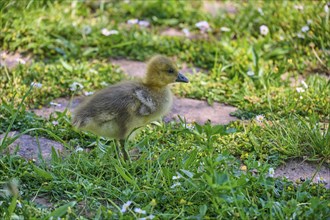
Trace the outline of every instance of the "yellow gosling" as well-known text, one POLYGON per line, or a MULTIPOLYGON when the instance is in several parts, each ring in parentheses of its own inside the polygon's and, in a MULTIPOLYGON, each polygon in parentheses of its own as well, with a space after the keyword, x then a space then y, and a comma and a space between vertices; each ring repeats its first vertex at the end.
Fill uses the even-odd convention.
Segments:
POLYGON ((135 129, 145 125, 151 122, 159 119, 163 116, 168 113, 172 105, 172 94, 168 84, 176 82, 183 82, 187 84, 188 80, 183 74, 179 73, 176 64, 171 60, 165 56, 157 55, 151 59, 148 64, 145 78, 137 81, 127 81, 116 84, 102 90, 89 97, 81 104, 76 108, 73 114, 73 125, 82 130, 89 131, 97 135, 118 140, 125 161, 129 158, 125 148, 125 141, 129 134, 135 129))

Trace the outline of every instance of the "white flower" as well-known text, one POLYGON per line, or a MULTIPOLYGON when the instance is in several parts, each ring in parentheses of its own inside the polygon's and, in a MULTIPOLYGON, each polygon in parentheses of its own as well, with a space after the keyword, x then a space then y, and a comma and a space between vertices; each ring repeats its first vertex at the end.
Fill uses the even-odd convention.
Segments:
POLYGON ((305 92, 305 89, 301 87, 297 87, 296 90, 298 93, 301 93, 305 92))
POLYGON ((63 105, 58 103, 53 102, 48 103, 52 106, 61 107, 63 105))
POLYGON ((302 79, 301 83, 305 89, 308 89, 308 87, 307 83, 303 80, 302 79))
POLYGON ((41 88, 42 86, 42 84, 37 82, 32 82, 30 85, 33 87, 37 88, 41 88))
POLYGON ((52 121, 52 123, 55 127, 56 126, 60 123, 57 121, 52 121))
POLYGON ((138 22, 138 25, 142 27, 148 27, 150 24, 150 22, 143 20, 142 20, 138 22))
POLYGON ((304 6, 302 5, 294 5, 294 8, 298 10, 303 10, 304 8, 304 6))
POLYGON ((314 22, 310 19, 308 19, 307 22, 307 24, 312 24, 314 22))
POLYGON ((192 124, 186 124, 186 128, 192 131, 193 130, 195 129, 195 126, 192 124))
POLYGON ((269 168, 268 175, 270 177, 274 177, 275 172, 274 168, 270 167, 272 168, 269 168))
POLYGON ((83 150, 83 148, 79 147, 77 148, 76 148, 75 152, 82 152, 83 150))
POLYGON ((170 188, 172 189, 176 187, 181 185, 181 183, 179 182, 177 182, 173 184, 170 188))
POLYGON ((92 92, 85 91, 84 94, 85 96, 89 96, 94 94, 94 92, 90 91, 92 92))
POLYGON ((184 36, 188 36, 186 37, 190 36, 190 32, 188 28, 185 28, 181 31, 186 35, 184 36))
POLYGON ((83 26, 82 31, 83 34, 86 35, 90 34, 92 30, 90 26, 86 25, 87 26, 83 26))
POLYGON ((156 217, 154 215, 150 214, 149 216, 141 218, 138 218, 138 220, 144 220, 153 219, 156 217))
POLYGON ((179 175, 175 176, 174 177, 173 175, 172 180, 176 180, 181 178, 183 176, 181 174, 177 173, 179 175))
POLYGON ((103 81, 99 84, 102 86, 108 86, 109 84, 107 82, 103 81))
POLYGON ((27 62, 23 59, 21 58, 17 58, 14 60, 20 64, 25 65, 26 63, 27 62))
POLYGON ((102 34, 106 36, 115 35, 119 34, 120 33, 116 30, 109 30, 105 28, 104 27, 101 31, 102 34))
POLYGON ((139 208, 134 208, 134 212, 141 214, 146 214, 146 211, 139 208))
POLYGON ((301 30, 303 32, 308 32, 309 31, 309 27, 306 25, 307 26, 303 26, 301 30))
POLYGON ((154 215, 150 214, 150 215, 146 217, 149 219, 154 219, 156 217, 154 215))
POLYGON ((200 31, 204 32, 210 30, 210 27, 207 21, 201 21, 195 24, 195 26, 200 29, 200 31))
POLYGON ((330 3, 327 3, 324 7, 324 11, 328 14, 329 13, 330 3))
POLYGON ((127 24, 132 25, 138 24, 139 20, 137 19, 129 19, 127 22, 127 24))
POLYGON ((90 68, 88 72, 93 74, 97 74, 98 73, 95 69, 91 68, 91 70, 90 68))
POLYGON ((252 76, 256 74, 251 70, 250 69, 247 73, 248 76, 252 76))
POLYGON ((231 31, 231 29, 227 27, 222 27, 219 29, 223 32, 227 32, 231 31))
POLYGON ((317 176, 316 179, 317 183, 320 184, 325 184, 326 186, 327 182, 323 177, 317 176))
POLYGON ((263 17, 264 14, 262 8, 259 8, 257 9, 261 16, 262 15, 263 17))
POLYGON ((303 39, 306 37, 301 33, 297 33, 297 37, 303 39))
POLYGON ((70 86, 70 90, 72 91, 76 91, 80 89, 83 89, 84 88, 83 85, 77 82, 73 82, 70 86))
POLYGON ((0 56, 2 60, 5 60, 7 58, 7 54, 4 52, 2 52, 0 56))
POLYGON ((22 208, 22 205, 20 201, 18 199, 17 201, 17 205, 16 203, 17 208, 22 208))
POLYGON ((257 115, 255 119, 256 119, 257 122, 261 123, 265 118, 263 115, 257 115))
POLYGON ((269 28, 265 25, 261 25, 260 28, 260 34, 265 36, 266 35, 269 33, 269 28))
POLYGON ((124 203, 121 209, 121 213, 125 213, 126 212, 128 207, 132 204, 132 201, 126 201, 128 202, 124 203))

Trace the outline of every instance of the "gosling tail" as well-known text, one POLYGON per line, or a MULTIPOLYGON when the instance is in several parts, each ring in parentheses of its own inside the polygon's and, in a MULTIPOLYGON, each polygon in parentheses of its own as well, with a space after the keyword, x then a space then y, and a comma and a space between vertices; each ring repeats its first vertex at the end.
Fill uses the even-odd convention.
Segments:
POLYGON ((85 126, 86 125, 85 121, 78 117, 74 115, 73 114, 72 120, 72 124, 74 127, 81 128, 85 126))

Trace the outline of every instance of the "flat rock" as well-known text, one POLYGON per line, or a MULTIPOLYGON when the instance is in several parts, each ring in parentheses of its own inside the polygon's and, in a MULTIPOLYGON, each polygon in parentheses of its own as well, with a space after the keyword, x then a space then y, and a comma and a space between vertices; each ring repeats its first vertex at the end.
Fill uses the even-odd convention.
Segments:
POLYGON ((201 73, 206 73, 209 71, 198 67, 190 66, 189 64, 185 63, 184 62, 181 66, 181 68, 180 72, 184 74, 192 74, 192 75, 196 73, 203 72, 201 73))
MULTIPOLYGON (((8 149, 11 154, 15 153, 18 147, 17 154, 20 156, 25 158, 29 160, 34 160, 38 161, 38 155, 41 153, 42 156, 45 161, 49 161, 51 158, 52 146, 58 153, 63 152, 64 148, 63 145, 55 141, 42 137, 34 137, 29 135, 23 134, 10 145, 8 149)), ((9 132, 7 138, 15 137, 13 136, 18 135, 20 134, 17 132, 9 132)), ((3 133, 0 137, 1 141, 4 137, 3 133)))
POLYGON ((223 11, 231 14, 235 14, 237 13, 237 9, 236 5, 232 2, 224 2, 208 0, 209 1, 203 1, 203 10, 209 13, 213 16, 215 16, 221 12, 223 12, 223 11))
POLYGON ((134 77, 143 77, 145 74, 146 67, 146 63, 142 62, 129 60, 125 59, 119 59, 117 60, 111 59, 111 63, 115 65, 117 65, 128 75, 134 77))
POLYGON ((275 177, 285 177, 294 182, 301 179, 302 178, 306 180, 307 179, 312 179, 312 178, 316 172, 315 179, 314 177, 313 182, 317 183, 318 182, 322 182, 326 183, 326 188, 330 189, 330 168, 325 166, 326 165, 321 166, 319 172, 317 172, 318 168, 318 164, 317 164, 306 162, 302 160, 294 159, 296 160, 290 160, 288 161, 284 164, 278 167, 275 171, 275 177))
POLYGON ((285 73, 281 75, 281 80, 285 81, 289 80, 291 88, 292 87, 300 87, 302 86, 301 82, 307 79, 301 75, 299 75, 296 77, 289 76, 289 73, 285 73))
POLYGON ((53 104, 51 106, 40 108, 42 109, 33 109, 32 111, 37 115, 45 118, 49 118, 50 115, 55 112, 64 112, 67 108, 69 112, 70 111, 71 111, 80 103, 81 103, 84 98, 85 97, 74 97, 71 102, 69 98, 58 98, 52 101, 53 104))
POLYGON ((183 37, 186 35, 183 32, 177 29, 173 28, 168 28, 168 29, 161 31, 160 35, 164 36, 177 37, 183 37))
POLYGON ((52 203, 51 203, 49 198, 43 197, 38 196, 38 197, 35 198, 31 201, 33 202, 39 206, 41 206, 43 208, 53 208, 55 205, 52 203))
POLYGON ((25 64, 30 62, 30 57, 24 57, 22 56, 18 53, 10 53, 6 51, 0 51, 0 66, 5 66, 9 69, 11 69, 15 67, 20 64, 25 65, 25 64))
POLYGON ((210 120, 212 124, 227 124, 233 121, 237 120, 237 118, 229 115, 230 113, 236 111, 237 108, 223 104, 215 103, 211 106, 205 101, 191 99, 183 98, 175 98, 173 103, 173 107, 170 113, 165 117, 165 121, 175 120, 178 121, 179 119, 178 114, 181 118, 185 118, 188 123, 196 122, 200 124, 203 124, 210 120))

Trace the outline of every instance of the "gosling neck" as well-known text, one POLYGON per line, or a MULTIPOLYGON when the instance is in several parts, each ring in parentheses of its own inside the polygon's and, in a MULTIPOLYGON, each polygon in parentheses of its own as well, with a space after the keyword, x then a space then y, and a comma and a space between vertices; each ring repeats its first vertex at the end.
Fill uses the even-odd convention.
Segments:
POLYGON ((152 90, 160 91, 164 90, 168 88, 168 84, 163 84, 165 83, 161 82, 150 81, 146 79, 142 81, 144 82, 143 83, 144 85, 152 90))

